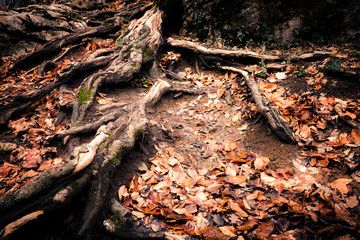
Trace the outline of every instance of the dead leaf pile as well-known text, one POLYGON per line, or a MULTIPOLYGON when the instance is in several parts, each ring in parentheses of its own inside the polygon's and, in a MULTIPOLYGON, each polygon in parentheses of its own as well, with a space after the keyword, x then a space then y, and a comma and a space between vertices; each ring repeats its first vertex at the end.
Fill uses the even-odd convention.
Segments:
MULTIPOLYGON (((265 80, 258 77, 259 83, 259 87, 268 100, 274 104, 289 123, 294 133, 297 140, 303 151, 302 155, 304 163, 313 166, 326 167, 330 164, 338 164, 341 166, 345 166, 352 171, 359 166, 359 160, 360 158, 358 149, 359 145, 359 130, 353 127, 360 126, 360 101, 357 99, 350 99, 344 100, 333 97, 326 97, 322 93, 320 96, 310 91, 305 93, 288 95, 285 89, 279 85, 277 81, 273 82, 271 76, 265 80), (338 128, 339 124, 344 124, 354 128, 350 132, 345 129, 338 128)), ((305 70, 313 75, 319 73, 312 66, 305 70)))
POLYGON ((3 162, 0 166, 0 197, 30 182, 41 172, 49 168, 53 167, 62 163, 62 159, 57 157, 58 153, 57 148, 49 146, 49 140, 57 133, 67 128, 67 124, 60 124, 55 126, 55 120, 58 115, 59 109, 59 102, 57 98, 57 91, 55 90, 42 99, 33 106, 33 112, 23 115, 18 119, 14 120, 10 120, 8 125, 10 130, 10 134, 14 135, 20 139, 19 146, 11 152, 9 162, 3 162))
POLYGON ((159 148, 155 157, 150 159, 151 169, 139 176, 134 176, 128 187, 122 185, 118 192, 119 199, 124 206, 130 209, 132 214, 131 219, 137 225, 143 225, 156 232, 165 230, 178 234, 184 234, 200 237, 204 239, 223 239, 244 236, 251 238, 265 238, 285 235, 292 236, 305 228, 309 228, 313 231, 322 231, 329 226, 338 225, 340 221, 347 228, 355 230, 359 223, 358 215, 351 210, 358 205, 358 197, 351 194, 350 184, 352 180, 346 179, 337 180, 326 187, 318 183, 313 176, 307 173, 296 174, 288 170, 268 170, 267 165, 270 160, 252 153, 240 152, 235 142, 231 141, 218 147, 214 157, 219 164, 196 169, 189 167, 185 155, 176 153, 171 147, 159 148))

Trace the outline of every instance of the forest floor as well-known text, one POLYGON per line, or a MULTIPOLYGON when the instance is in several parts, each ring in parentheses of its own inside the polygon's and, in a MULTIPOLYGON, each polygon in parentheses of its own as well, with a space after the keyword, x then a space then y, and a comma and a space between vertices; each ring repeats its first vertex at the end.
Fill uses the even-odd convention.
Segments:
MULTIPOLYGON (((339 57, 322 58, 296 62, 284 61, 281 68, 276 70, 270 68, 263 62, 245 65, 232 61, 239 68, 246 69, 256 80, 261 93, 274 104, 290 125, 299 144, 294 145, 281 142, 258 111, 243 77, 235 73, 208 68, 197 56, 189 52, 167 46, 158 57, 161 66, 165 69, 171 68, 182 79, 178 84, 187 88, 200 87, 208 92, 202 94, 168 93, 147 113, 151 124, 132 151, 123 158, 121 164, 113 175, 107 201, 100 220, 111 234, 113 224, 131 229, 144 238, 157 237, 157 233, 180 234, 182 238, 217 239, 262 239, 359 239, 360 205, 360 129, 360 86, 358 76, 347 76, 343 70, 360 69, 360 50, 351 45, 335 46, 301 47, 284 50, 267 50, 266 54, 301 54, 319 50, 336 53, 339 57)), ((76 144, 92 141, 93 133, 63 141, 53 140, 54 136, 70 126, 71 108, 77 88, 85 75, 63 88, 53 91, 22 113, 12 117, 5 130, 0 133, 0 197, 30 182, 46 169, 61 165, 76 144)), ((4 73, 0 78, 0 104, 5 105, 22 93, 28 93, 47 84, 72 61, 78 61, 100 48, 111 48, 114 44, 113 39, 93 39, 60 60, 55 68, 39 77, 35 70, 8 76, 4 73)), ((112 111, 110 104, 128 104, 142 99, 156 80, 151 78, 145 73, 141 73, 132 83, 119 85, 105 85, 101 87, 83 123, 94 121, 112 111)), ((56 232, 32 233, 42 239, 51 239, 56 232)), ((3 59, 3 70, 18 57, 3 59)), ((256 52, 264 53, 263 49, 252 49, 256 52)), ((73 226, 66 226, 70 233, 73 226)))

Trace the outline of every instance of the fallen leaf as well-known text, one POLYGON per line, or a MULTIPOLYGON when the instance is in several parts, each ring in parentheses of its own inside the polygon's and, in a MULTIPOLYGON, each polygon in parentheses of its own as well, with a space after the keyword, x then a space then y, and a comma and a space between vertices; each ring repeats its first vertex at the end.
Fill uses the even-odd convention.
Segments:
POLYGON ((351 136, 353 137, 354 143, 359 144, 360 144, 360 130, 354 129, 352 129, 351 136))
POLYGON ((28 168, 37 168, 40 163, 42 163, 42 158, 40 152, 40 150, 36 148, 32 148, 25 156, 24 159, 23 167, 28 168))
POLYGON ((222 184, 215 183, 213 184, 212 184, 206 188, 206 192, 207 191, 212 194, 219 194, 219 192, 220 188, 224 185, 222 184))
POLYGON ((237 236, 235 227, 231 226, 222 226, 218 228, 220 229, 220 231, 225 235, 231 237, 235 237, 237 236))
POLYGON ((226 174, 228 176, 236 176, 238 170, 238 166, 233 163, 229 163, 226 169, 225 175, 226 174))
POLYGON ((195 233, 198 235, 202 235, 205 232, 208 227, 210 223, 209 221, 200 214, 196 217, 195 233))
POLYGON ((254 166, 256 170, 264 170, 266 166, 267 166, 270 161, 269 158, 265 157, 257 157, 254 162, 254 166))
POLYGON ((239 222, 240 219, 239 218, 236 214, 231 214, 230 217, 230 223, 233 224, 237 224, 235 223, 239 222))
POLYGON ((245 182, 247 179, 246 177, 234 176, 227 176, 224 180, 229 183, 236 185, 239 185, 245 182))
POLYGON ((278 72, 280 73, 276 73, 276 78, 282 80, 286 79, 286 73, 284 72, 278 72))
POLYGON ((237 148, 237 144, 233 141, 229 141, 231 142, 226 143, 224 147, 224 149, 226 152, 230 152, 236 149, 237 148))
POLYGON ((259 238, 268 238, 271 234, 273 231, 275 226, 274 222, 270 220, 271 221, 264 222, 260 224, 256 230, 256 236, 259 238))
POLYGON ((219 89, 218 92, 217 90, 218 98, 221 98, 224 94, 226 89, 225 88, 221 88, 223 89, 219 89))
POLYGON ((275 178, 268 175, 266 173, 262 172, 260 175, 261 180, 264 184, 272 186, 275 186, 277 181, 276 180, 275 178))
POLYGON ((118 196, 120 201, 125 197, 129 195, 129 194, 125 185, 123 185, 119 188, 118 192, 118 196))
POLYGON ((0 168, 0 177, 3 178, 7 177, 7 176, 10 172, 12 169, 12 168, 5 164, 1 167, 0 168))
POLYGON ((355 196, 351 196, 345 199, 346 203, 347 204, 349 208, 356 208, 354 207, 358 206, 359 202, 357 196, 353 195, 355 196))
POLYGON ((141 213, 143 212, 136 211, 132 211, 132 215, 136 217, 137 219, 141 219, 145 217, 145 214, 141 213))
POLYGON ((248 217, 248 215, 244 210, 240 208, 238 204, 234 202, 230 199, 228 202, 228 204, 231 210, 232 210, 239 216, 244 218, 248 217))
POLYGON ((243 223, 245 224, 241 224, 243 225, 237 227, 236 229, 242 231, 246 231, 250 230, 254 228, 254 226, 258 225, 259 223, 252 218, 249 218, 248 220, 243 223))
POLYGON ((344 179, 338 179, 328 185, 332 187, 333 187, 333 188, 338 190, 339 192, 343 194, 347 194, 350 190, 346 185, 354 180, 352 179, 348 179, 342 178, 344 179))
MULTIPOLYGON (((242 114, 243 113, 239 112, 232 117, 232 121, 235 122, 242 119, 242 114)), ((245 128, 244 130, 246 130, 245 128)))

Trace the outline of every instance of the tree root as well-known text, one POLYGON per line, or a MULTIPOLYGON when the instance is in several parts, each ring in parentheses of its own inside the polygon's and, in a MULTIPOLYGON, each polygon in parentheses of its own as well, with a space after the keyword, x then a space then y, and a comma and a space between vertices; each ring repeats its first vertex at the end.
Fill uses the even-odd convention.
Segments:
POLYGON ((277 62, 286 60, 291 61, 310 61, 318 59, 330 57, 337 58, 346 58, 347 56, 331 52, 319 51, 315 51, 312 53, 308 53, 297 56, 290 57, 273 55, 259 54, 251 51, 241 50, 230 50, 215 48, 210 48, 203 45, 203 44, 185 40, 175 39, 170 37, 166 40, 168 44, 174 47, 187 49, 193 51, 197 53, 209 55, 217 55, 225 57, 247 58, 252 59, 258 61, 266 61, 268 62, 279 61, 277 62))
POLYGON ((315 59, 321 59, 330 57, 337 58, 345 58, 348 56, 338 54, 333 52, 319 51, 315 51, 312 53, 306 53, 299 56, 291 57, 290 60, 293 61, 311 61, 315 59))
POLYGON ((133 111, 129 114, 129 118, 126 122, 120 125, 116 124, 119 119, 123 123, 123 118, 119 118, 116 122, 111 122, 99 129, 106 129, 112 133, 108 143, 104 143, 104 149, 100 149, 98 156, 103 161, 98 161, 95 164, 99 170, 95 174, 92 186, 96 189, 91 189, 90 194, 94 197, 90 197, 86 206, 82 227, 81 226, 79 233, 81 235, 92 226, 97 216, 101 209, 107 195, 107 191, 109 187, 110 181, 112 174, 112 169, 119 165, 124 154, 134 147, 136 141, 147 128, 148 120, 146 117, 146 109, 156 104, 165 93, 170 89, 171 85, 162 80, 158 80, 154 86, 150 90, 148 94, 137 104, 133 107, 133 111))
POLYGON ((28 214, 17 220, 16 221, 9 224, 3 229, 4 233, 2 235, 2 239, 6 239, 9 236, 14 233, 18 230, 23 226, 28 223, 37 219, 40 215, 44 214, 44 212, 45 211, 41 210, 39 211, 38 211, 28 214))
POLYGON ((259 111, 269 122, 271 128, 281 141, 292 144, 298 144, 287 122, 283 118, 274 105, 267 101, 261 94, 254 79, 245 71, 234 67, 220 67, 221 69, 234 72, 239 73, 244 77, 247 84, 251 92, 252 96, 259 111))
POLYGON ((112 59, 113 59, 108 67, 102 71, 85 79, 78 89, 77 96, 77 100, 74 105, 71 121, 72 126, 77 126, 82 122, 87 110, 93 103, 98 88, 103 82, 110 83, 115 83, 128 82, 132 80, 135 74, 139 73, 142 65, 154 59, 161 43, 162 43, 162 38, 160 33, 162 20, 162 11, 152 8, 146 12, 142 18, 134 20, 129 24, 127 32, 126 32, 116 40, 116 50, 112 55, 112 59))
POLYGON ((193 51, 197 53, 205 54, 210 55, 217 55, 230 57, 245 58, 249 58, 254 59, 258 61, 262 60, 275 61, 279 61, 283 60, 283 58, 278 56, 266 55, 257 54, 257 53, 251 51, 239 50, 229 50, 213 48, 209 48, 202 45, 202 44, 189 41, 176 39, 170 37, 167 39, 167 43, 172 46, 175 47, 185 48, 193 51))
POLYGON ((1 198, 0 199, 0 210, 2 213, 0 217, 0 226, 1 226, 15 219, 19 215, 36 205, 41 203, 50 193, 54 194, 61 186, 57 183, 65 178, 70 176, 76 166, 74 162, 70 161, 71 162, 66 163, 61 166, 48 169, 42 173, 39 177, 30 183, 27 184, 26 187, 22 187, 16 190, 1 198))

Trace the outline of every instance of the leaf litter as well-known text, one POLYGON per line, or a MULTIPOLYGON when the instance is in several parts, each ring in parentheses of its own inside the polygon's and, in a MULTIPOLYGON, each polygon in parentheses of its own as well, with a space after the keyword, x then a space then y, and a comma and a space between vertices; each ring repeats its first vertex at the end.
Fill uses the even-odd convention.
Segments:
MULTIPOLYGON (((187 121, 200 121, 195 126, 203 127, 204 134, 196 129, 189 129, 178 120, 168 124, 179 129, 185 129, 193 132, 192 140, 201 139, 209 144, 206 151, 199 145, 202 158, 196 157, 196 153, 186 154, 170 143, 162 143, 158 146, 156 155, 150 159, 151 169, 130 182, 130 186, 137 186, 136 189, 122 185, 119 200, 129 209, 136 212, 131 218, 136 226, 150 226, 157 231, 166 231, 171 233, 188 235, 203 239, 241 239, 245 238, 268 239, 297 239, 301 236, 307 239, 337 230, 359 234, 359 216, 355 209, 359 209, 358 185, 353 182, 360 182, 359 159, 359 130, 347 128, 346 123, 342 121, 335 107, 340 107, 344 114, 343 118, 359 122, 360 107, 358 99, 342 99, 315 93, 328 83, 327 77, 317 65, 311 66, 303 70, 309 88, 307 92, 291 93, 284 88, 282 83, 299 74, 301 67, 289 64, 284 72, 261 74, 254 72, 262 94, 274 104, 289 123, 294 132, 301 151, 292 161, 293 168, 271 168, 273 159, 269 156, 265 157, 250 151, 244 152, 239 140, 229 138, 221 144, 209 136, 214 115, 225 110, 227 104, 238 112, 230 117, 230 111, 221 116, 231 120, 225 125, 247 130, 244 124, 248 120, 257 118, 259 114, 244 83, 240 77, 232 73, 217 75, 213 73, 193 73, 189 67, 180 72, 187 86, 208 86, 217 89, 205 97, 199 97, 187 105, 183 104, 180 111, 176 113, 171 110, 170 115, 180 117, 187 121), (339 176, 326 175, 336 168, 339 176), (141 194, 134 194, 137 190, 141 194)), ((175 129, 172 133, 177 137, 175 142, 191 149, 191 144, 183 142, 184 134, 175 129)), ((179 60, 179 55, 170 52, 163 59, 164 64, 179 60)))

